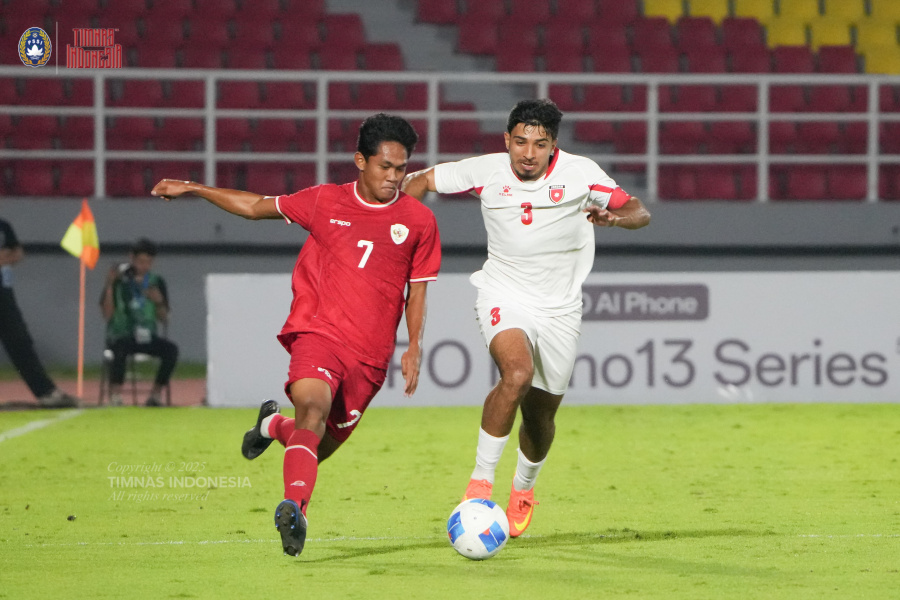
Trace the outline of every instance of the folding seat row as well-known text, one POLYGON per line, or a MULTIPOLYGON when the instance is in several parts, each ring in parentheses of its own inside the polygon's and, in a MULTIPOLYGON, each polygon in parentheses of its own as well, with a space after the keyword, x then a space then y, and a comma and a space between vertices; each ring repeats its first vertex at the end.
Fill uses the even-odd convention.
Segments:
POLYGON ((233 189, 241 189, 269 195, 285 194, 290 193, 315 185, 316 181, 315 175, 316 171, 315 165, 311 163, 273 163, 251 162, 236 163, 224 162, 217 164, 217 178, 216 185, 233 189))
POLYGON ((575 21, 602 19, 612 28, 631 23, 640 17, 639 3, 635 1, 609 0, 511 0, 508 8, 505 0, 482 0, 466 2, 464 11, 457 2, 443 0, 417 0, 416 17, 418 22, 445 25, 454 25, 463 22, 486 21, 497 22, 502 21, 523 24, 544 22, 554 18, 565 18, 575 21))
POLYGON ((4 195, 15 196, 89 196, 94 194, 94 184, 93 163, 89 161, 75 160, 57 161, 35 160, 16 160, 0 163, 0 189, 4 190, 4 195))

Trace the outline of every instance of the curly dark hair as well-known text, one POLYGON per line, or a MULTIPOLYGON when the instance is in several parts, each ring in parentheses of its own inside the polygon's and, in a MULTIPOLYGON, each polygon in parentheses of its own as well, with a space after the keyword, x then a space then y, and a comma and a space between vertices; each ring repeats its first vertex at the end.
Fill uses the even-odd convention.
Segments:
POLYGON ((548 99, 538 99, 536 100, 524 100, 517 103, 510 113, 507 124, 507 132, 511 133, 518 123, 522 123, 526 125, 542 127, 550 136, 553 141, 557 139, 560 124, 563 114, 553 101, 548 99))
POLYGON ((407 159, 411 156, 418 140, 418 135, 410 123, 399 116, 378 113, 365 119, 360 126, 357 146, 357 150, 367 161, 369 157, 378 154, 380 143, 394 141, 404 146, 407 152, 407 159))

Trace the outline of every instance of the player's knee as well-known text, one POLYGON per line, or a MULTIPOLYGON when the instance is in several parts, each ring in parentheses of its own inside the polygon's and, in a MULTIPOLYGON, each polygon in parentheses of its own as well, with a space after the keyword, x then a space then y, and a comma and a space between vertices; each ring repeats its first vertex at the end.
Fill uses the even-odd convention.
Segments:
POLYGON ((501 375, 501 381, 506 385, 516 391, 517 397, 523 397, 530 387, 532 382, 534 372, 532 365, 517 365, 505 370, 501 375))

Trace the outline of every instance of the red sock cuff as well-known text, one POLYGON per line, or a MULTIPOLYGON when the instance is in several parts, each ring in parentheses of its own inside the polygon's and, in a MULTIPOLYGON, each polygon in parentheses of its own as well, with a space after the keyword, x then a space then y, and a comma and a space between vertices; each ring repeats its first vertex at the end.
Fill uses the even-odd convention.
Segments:
POLYGON ((304 429, 295 429, 288 439, 285 447, 289 448, 293 446, 302 446, 308 449, 312 453, 316 456, 320 439, 314 432, 304 429))

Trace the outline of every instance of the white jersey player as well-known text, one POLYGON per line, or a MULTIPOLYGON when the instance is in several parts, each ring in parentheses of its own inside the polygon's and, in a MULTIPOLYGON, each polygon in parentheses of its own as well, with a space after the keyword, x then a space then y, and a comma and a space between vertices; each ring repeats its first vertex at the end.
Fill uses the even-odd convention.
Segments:
POLYGON ((421 200, 427 190, 443 193, 471 192, 479 197, 488 237, 488 260, 470 279, 477 288, 476 314, 488 348, 500 372, 500 381, 485 399, 474 471, 463 498, 490 498, 497 465, 514 423, 517 408, 521 407, 523 419, 519 432, 519 456, 507 512, 512 537, 520 536, 530 523, 535 503, 533 486, 551 445, 555 431, 554 418, 573 371, 581 318, 581 287, 593 264, 594 242, 592 225, 636 229, 649 224, 650 215, 640 200, 627 194, 592 160, 558 150, 557 135, 562 113, 550 100, 519 101, 510 114, 505 135, 508 154, 492 154, 439 165, 407 176, 402 189, 421 200))

